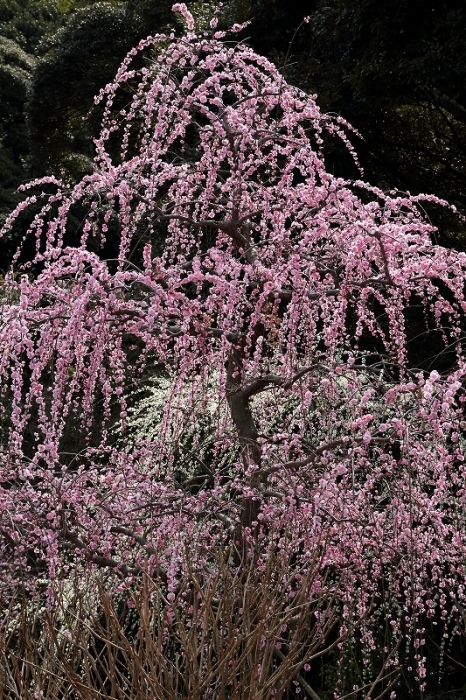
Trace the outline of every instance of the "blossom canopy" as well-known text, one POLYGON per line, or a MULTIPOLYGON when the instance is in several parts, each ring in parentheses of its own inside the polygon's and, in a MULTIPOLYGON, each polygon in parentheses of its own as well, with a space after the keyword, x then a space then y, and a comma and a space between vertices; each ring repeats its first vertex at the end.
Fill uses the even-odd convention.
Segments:
POLYGON ((344 120, 320 113, 316 99, 289 85, 270 62, 218 30, 197 33, 185 6, 176 6, 187 18, 187 34, 149 37, 129 53, 114 79, 95 99, 104 109, 93 172, 74 185, 48 177, 29 186, 48 191, 31 195, 10 216, 2 232, 7 231, 25 208, 40 205, 26 236, 37 237, 33 269, 10 270, 3 283, 0 311, 0 375, 2 402, 2 463, 0 472, 2 557, 12 571, 31 569, 30 551, 47 564, 49 575, 56 575, 71 558, 129 574, 141 567, 164 575, 173 593, 182 579, 186 541, 198 557, 237 536, 239 526, 248 542, 292 548, 302 567, 320 552, 320 586, 332 584, 349 607, 356 586, 361 593, 353 613, 377 624, 370 611, 382 579, 391 589, 393 639, 401 633, 400 608, 415 617, 442 614, 464 600, 464 385, 465 255, 432 244, 433 229, 419 205, 435 197, 386 194, 362 181, 348 182, 327 172, 323 152, 327 138, 341 139, 355 156, 348 138, 351 128, 344 120), (131 415, 138 411, 127 387, 150 373, 168 385, 150 435, 131 432, 131 415), (408 310, 416 305, 427 337, 442 346, 445 372, 413 366, 409 353, 408 310), (72 457, 64 446, 70 423, 80 427, 85 447, 72 457), (83 212, 80 245, 66 246, 67 232, 75 211, 83 212), (117 259, 105 260, 99 250, 109 238, 118 242, 117 259), (118 445, 110 428, 117 401, 120 424, 118 445), (449 599, 433 596, 441 580, 452 592, 449 599))

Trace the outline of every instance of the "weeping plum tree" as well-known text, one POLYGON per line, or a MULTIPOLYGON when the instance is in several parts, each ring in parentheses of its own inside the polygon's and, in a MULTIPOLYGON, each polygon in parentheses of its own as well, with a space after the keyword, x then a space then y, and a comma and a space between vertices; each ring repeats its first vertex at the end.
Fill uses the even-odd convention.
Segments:
POLYGON ((187 8, 178 4, 188 26, 184 36, 151 36, 128 54, 114 80, 95 99, 105 110, 92 174, 73 185, 50 178, 33 183, 49 192, 31 196, 11 214, 2 231, 6 232, 25 207, 43 202, 26 235, 37 239, 34 267, 19 269, 19 255, 2 283, 0 334, 2 425, 0 526, 4 586, 32 577, 39 560, 50 578, 61 576, 73 566, 107 567, 126 577, 142 569, 163 579, 170 600, 178 600, 181 582, 193 560, 212 571, 219 546, 232 548, 231 566, 240 568, 246 557, 256 557, 258 570, 265 550, 289 554, 295 575, 282 585, 294 586, 318 558, 310 596, 329 589, 340 610, 340 629, 390 668, 406 653, 421 685, 427 669, 423 650, 426 622, 432 617, 449 631, 463 633, 465 594, 464 341, 466 256, 431 244, 432 227, 422 214, 422 197, 383 193, 362 182, 345 182, 326 171, 322 150, 325 138, 345 139, 349 124, 320 112, 314 98, 287 84, 271 63, 215 29, 197 33, 187 8), (154 430, 136 441, 127 429, 129 388, 156 368, 169 388, 153 398, 154 430), (446 358, 443 373, 408 362, 407 308, 414 306, 446 358), (83 211, 81 245, 67 247, 65 235, 76 210, 83 211), (64 433, 72 423, 86 446, 73 456, 64 448, 64 433), (118 257, 107 261, 97 252, 109 236, 118 241, 118 257), (109 427, 118 405, 118 445, 109 427), (378 636, 382 611, 387 628, 383 649, 378 636), (99 440, 86 441, 99 420, 99 440))

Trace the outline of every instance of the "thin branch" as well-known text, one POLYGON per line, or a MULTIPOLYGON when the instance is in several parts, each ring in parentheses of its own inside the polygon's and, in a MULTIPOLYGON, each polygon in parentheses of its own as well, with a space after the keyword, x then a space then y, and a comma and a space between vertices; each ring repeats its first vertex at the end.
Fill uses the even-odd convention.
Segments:
MULTIPOLYGON (((277 465, 261 471, 262 475, 267 476, 283 469, 298 469, 307 466, 315 461, 317 457, 328 451, 344 445, 348 445, 350 442, 357 443, 363 443, 363 437, 354 437, 352 438, 342 438, 331 441, 313 450, 312 455, 304 459, 294 461, 286 462, 281 465, 277 465)), ((370 438, 370 444, 385 444, 390 442, 391 438, 389 437, 382 437, 378 438, 370 438)))
MULTIPOLYGON (((296 673, 294 676, 299 683, 302 688, 306 693, 312 700, 321 700, 317 693, 313 690, 311 686, 304 680, 300 673, 296 673)), ((286 657, 280 649, 275 648, 274 653, 279 657, 281 661, 285 661, 286 657)))

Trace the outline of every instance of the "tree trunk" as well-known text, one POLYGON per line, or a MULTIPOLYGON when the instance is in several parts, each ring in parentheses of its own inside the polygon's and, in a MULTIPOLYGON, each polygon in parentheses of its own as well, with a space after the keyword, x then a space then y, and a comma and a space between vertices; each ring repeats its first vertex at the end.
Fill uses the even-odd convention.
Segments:
MULTIPOLYGON (((242 347, 235 347, 232 351, 228 360, 226 390, 230 413, 237 432, 241 448, 245 472, 252 466, 261 467, 261 449, 258 439, 258 433, 250 405, 250 397, 241 389, 242 365, 242 347)), ((243 528, 252 526, 252 523, 256 521, 259 510, 259 503, 251 498, 244 498, 241 516, 241 524, 243 528)), ((250 483, 251 488, 257 487, 259 480, 259 476, 253 473, 250 483)))

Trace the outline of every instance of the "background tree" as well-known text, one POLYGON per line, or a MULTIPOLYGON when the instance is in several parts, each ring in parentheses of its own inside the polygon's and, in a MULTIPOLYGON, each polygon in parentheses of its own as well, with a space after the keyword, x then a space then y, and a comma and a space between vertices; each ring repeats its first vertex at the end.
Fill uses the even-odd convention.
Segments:
POLYGON ((40 0, 36 3, 29 0, 2 0, 0 4, 0 35, 16 42, 21 48, 29 54, 33 54, 44 35, 60 26, 65 8, 71 4, 65 1, 61 3, 47 0, 40 0))
POLYGON ((20 46, 12 40, 0 36, 0 89, 1 93, 0 110, 1 129, 0 136, 0 214, 4 220, 19 201, 15 191, 22 182, 24 173, 22 166, 22 159, 28 153, 27 142, 27 133, 24 112, 27 91, 35 61, 33 57, 22 50, 20 46))
POLYGON ((169 20, 172 24, 174 20, 169 2, 109 2, 89 2, 73 3, 73 9, 63 27, 41 43, 41 59, 36 68, 31 86, 27 112, 31 146, 31 173, 37 175, 53 172, 58 175, 63 169, 72 180, 78 179, 91 168, 94 154, 93 140, 98 134, 101 115, 93 107, 93 98, 114 76, 120 63, 131 47, 150 34, 165 29, 169 20))
POLYGON ((124 4, 106 2, 83 8, 73 14, 65 26, 42 44, 42 56, 31 84, 28 108, 28 124, 30 132, 31 156, 31 172, 37 175, 49 171, 58 175, 61 169, 76 180, 92 168, 93 148, 92 139, 96 130, 95 120, 86 119, 93 105, 93 97, 99 89, 111 80, 123 58, 133 43, 127 31, 127 20, 124 4))

